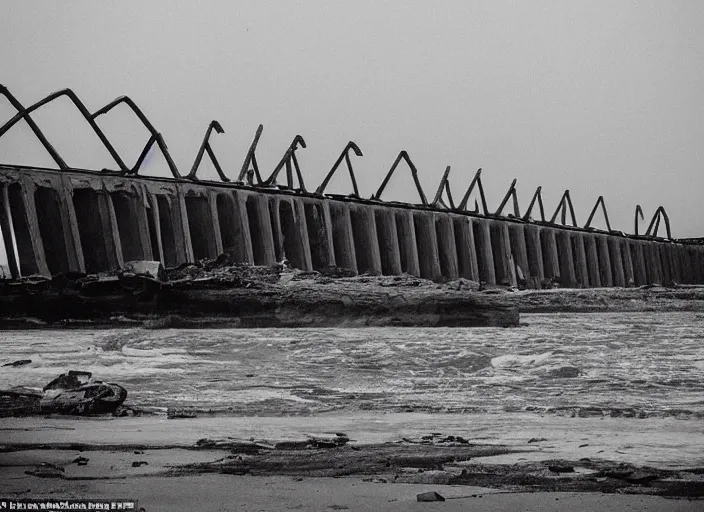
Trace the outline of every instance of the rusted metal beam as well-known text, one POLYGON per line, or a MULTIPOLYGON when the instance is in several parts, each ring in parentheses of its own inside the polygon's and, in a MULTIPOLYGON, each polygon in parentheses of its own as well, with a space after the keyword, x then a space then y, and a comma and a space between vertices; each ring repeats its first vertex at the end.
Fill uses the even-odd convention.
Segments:
POLYGON ((355 175, 353 170, 349 154, 351 150, 359 157, 363 156, 362 152, 355 142, 350 141, 343 150, 338 158, 333 165, 331 169, 327 174, 322 182, 315 192, 317 194, 322 195, 330 180, 338 168, 344 158, 352 182, 353 190, 353 197, 359 197, 359 192, 355 175))
POLYGON ((570 196, 569 190, 565 190, 555 211, 549 222, 554 224, 558 214, 561 213, 561 221, 563 225, 566 225, 566 215, 567 211, 566 209, 568 206, 572 222, 573 227, 578 227, 574 210, 570 196))
POLYGON ((121 96, 109 103, 92 114, 90 118, 94 119, 109 112, 115 107, 123 103, 127 105, 149 132, 151 136, 144 148, 134 167, 124 174, 138 174, 139 170, 152 146, 156 143, 165 159, 173 177, 179 179, 182 177, 170 154, 167 146, 161 134, 157 131, 153 125, 142 111, 130 97, 126 96, 121 96))
POLYGON ((517 193, 515 187, 518 179, 514 179, 511 184, 506 194, 502 200, 495 214, 496 215, 502 215, 503 210, 506 204, 511 196, 513 198, 513 202, 514 216, 520 219, 520 214, 518 202, 517 193))
MULTIPOLYGON (((261 176, 256 158, 256 149, 263 130, 263 126, 261 123, 257 129, 253 140, 249 148, 239 174, 236 181, 239 183, 243 183, 247 174, 250 170, 250 164, 253 172, 257 179, 257 185, 262 185, 263 181, 261 176)), ((254 184, 253 179, 248 179, 248 184, 252 185, 254 184)))
POLYGON ((405 160, 411 171, 414 182, 423 206, 427 206, 428 204, 426 197, 418 178, 418 173, 417 169, 411 160, 407 152, 403 149, 398 155, 385 177, 376 193, 371 198, 375 200, 381 200, 381 196, 391 177, 395 171, 401 160, 405 160))
POLYGON ((85 106, 74 92, 70 89, 64 89, 51 94, 15 115, 0 128, 0 137, 6 133, 9 129, 22 119, 26 119, 28 115, 45 105, 61 97, 65 96, 71 100, 71 101, 91 127, 100 140, 117 164, 122 172, 129 172, 129 170, 110 142, 97 124, 85 106))
POLYGON ((640 219, 644 220, 644 216, 643 211, 640 205, 636 205, 635 216, 634 229, 634 233, 637 237, 639 234, 639 217, 641 218, 640 219))
MULTIPOLYGON (((29 114, 25 114, 24 118, 30 128, 42 145, 46 150, 57 165, 62 170, 67 170, 68 166, 65 161, 49 141, 29 114)), ((0 92, 9 102, 16 111, 20 113, 26 110, 25 108, 8 89, 4 85, 0 84, 0 92)))
POLYGON ((532 198, 528 208, 526 212, 523 217, 523 220, 527 221, 530 220, 530 216, 536 201, 538 202, 540 214, 540 220, 544 222, 546 220, 545 215, 544 207, 541 193, 542 187, 538 186, 532 198))
POLYGON ((440 205, 445 208, 454 210, 455 206, 450 187, 449 182, 449 174, 452 166, 447 166, 445 171, 440 181, 437 191, 433 200, 430 206, 436 207, 440 205), (443 201, 442 196, 443 191, 444 193, 445 191, 449 202, 449 206, 443 201))
POLYGON ((302 175, 295 154, 295 152, 299 145, 303 148, 306 148, 306 143, 301 135, 296 135, 279 163, 270 176, 263 184, 267 186, 274 186, 276 183, 276 179, 281 170, 286 166, 287 182, 287 189, 295 190, 293 183, 293 170, 292 163, 295 167, 299 184, 299 190, 304 192, 306 191, 302 175))
POLYGON ((601 205, 604 217, 606 223, 607 229, 610 233, 612 231, 607 211, 605 205, 604 201, 603 196, 599 196, 592 210, 584 227, 587 229, 591 227, 591 223, 599 205, 601 205))
MULTIPOLYGON (((482 207, 484 214, 488 214, 488 208, 481 179, 481 174, 482 170, 480 167, 475 174, 467 190, 459 204, 456 210, 462 211, 466 211, 467 203, 472 192, 475 186, 477 186, 482 204, 482 207)), ((477 213, 479 209, 475 200, 475 210, 477 213)))
POLYGON ((190 172, 185 178, 195 181, 199 180, 196 175, 204 153, 207 152, 222 182, 229 182, 230 180, 224 173, 210 145, 209 140, 213 130, 217 133, 220 134, 224 133, 224 130, 218 121, 213 120, 209 125, 190 172))
POLYGON ((665 210, 662 206, 659 206, 654 215, 649 225, 645 235, 650 236, 657 237, 657 233, 658 231, 661 218, 663 219, 666 227, 667 237, 668 239, 672 239, 669 218, 665 210))

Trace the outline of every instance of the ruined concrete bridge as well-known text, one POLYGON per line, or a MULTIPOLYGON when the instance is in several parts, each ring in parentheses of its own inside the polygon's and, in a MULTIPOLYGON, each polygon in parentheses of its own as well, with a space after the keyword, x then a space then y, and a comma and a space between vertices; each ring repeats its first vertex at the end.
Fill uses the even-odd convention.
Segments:
POLYGON ((361 273, 384 275, 408 274, 436 280, 462 277, 492 284, 522 285, 539 289, 547 279, 566 287, 591 287, 704 282, 704 246, 649 236, 636 236, 511 217, 445 209, 437 205, 411 205, 240 184, 124 175, 77 170, 67 171, 0 165, 0 225, 12 275, 53 274, 71 271, 94 273, 118 268, 130 260, 159 260, 169 267, 229 252, 238 261, 267 266, 286 258, 296 269, 313 270, 333 265, 361 273))
POLYGON ((162 136, 131 98, 122 96, 91 113, 71 89, 57 91, 26 108, 1 84, 0 93, 18 113, 0 127, 0 138, 19 122, 24 120, 57 166, 53 169, 0 164, 0 275, 5 254, 12 278, 34 274, 52 275, 71 271, 93 273, 115 269, 132 260, 161 260, 167 267, 229 253, 238 261, 265 266, 287 258, 292 266, 308 271, 333 265, 361 273, 392 275, 405 273, 434 280, 464 278, 498 284, 539 288, 554 282, 565 287, 591 287, 704 282, 704 247, 699 239, 673 240, 666 211, 658 207, 644 236, 638 233, 638 221, 644 214, 637 205, 633 236, 611 229, 603 197, 599 197, 585 225, 578 227, 569 192, 565 191, 552 218, 546 220, 539 186, 524 214, 520 215, 514 180, 496 211, 488 209, 478 170, 460 202, 455 206, 448 180, 448 165, 433 200, 428 201, 419 181, 417 171, 406 151, 401 151, 372 199, 361 199, 349 155, 363 156, 356 144, 349 142, 315 193, 307 192, 295 152, 306 143, 298 134, 270 176, 264 181, 257 165, 256 150, 263 128, 260 124, 238 177, 232 183, 223 171, 209 142, 212 133, 225 133, 219 122, 211 121, 191 169, 185 177, 179 171, 162 136), (30 115, 48 103, 64 98, 73 104, 116 163, 117 170, 92 171, 70 168, 30 115), (129 168, 95 120, 121 105, 128 107, 150 135, 133 168, 129 168), (383 191, 400 162, 406 160, 422 204, 391 203, 380 200, 383 191), (150 150, 157 147, 172 173, 172 178, 142 177, 138 172, 150 150), (325 188, 344 160, 354 192, 348 196, 325 195, 325 188), (221 181, 202 181, 197 178, 198 167, 207 153, 221 181), (589 226, 600 205, 608 228, 600 231, 589 226), (474 211, 466 208, 472 192, 479 196, 474 211), (662 219, 667 230, 667 239, 656 236, 662 219), (277 176, 285 169, 287 186, 277 185, 277 176), (512 198, 513 216, 502 212, 512 198), (533 220, 531 214, 537 204, 541 220, 533 220))

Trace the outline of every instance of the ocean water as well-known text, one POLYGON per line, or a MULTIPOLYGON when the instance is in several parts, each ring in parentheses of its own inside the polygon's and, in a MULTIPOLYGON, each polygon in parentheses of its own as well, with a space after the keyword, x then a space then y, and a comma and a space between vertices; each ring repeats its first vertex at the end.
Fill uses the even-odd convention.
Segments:
POLYGON ((0 388, 19 386, 41 387, 62 372, 72 369, 92 371, 96 378, 122 384, 129 392, 127 404, 150 408, 189 407, 245 415, 304 415, 335 411, 346 414, 358 411, 487 414, 549 414, 598 417, 669 417, 698 422, 704 420, 704 313, 541 314, 522 315, 519 328, 220 329, 141 329, 0 331, 0 364, 28 358, 33 363, 20 368, 0 368, 0 388))

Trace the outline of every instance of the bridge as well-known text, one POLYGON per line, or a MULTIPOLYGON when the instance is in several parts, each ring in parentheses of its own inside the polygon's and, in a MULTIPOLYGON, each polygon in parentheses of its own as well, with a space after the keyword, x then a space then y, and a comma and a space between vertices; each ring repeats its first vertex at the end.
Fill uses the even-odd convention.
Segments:
POLYGON ((521 214, 514 180, 496 210, 488 207, 479 169, 461 198, 456 202, 448 181, 450 166, 446 169, 433 197, 429 199, 419 182, 418 172, 407 151, 401 151, 374 195, 368 200, 360 196, 352 163, 353 156, 362 157, 362 150, 350 141, 316 190, 307 190, 295 152, 306 144, 302 136, 296 136, 271 174, 263 179, 255 156, 263 128, 260 124, 236 178, 230 179, 220 165, 210 143, 211 135, 225 131, 217 120, 210 123, 189 173, 181 173, 171 157, 164 139, 133 100, 122 96, 91 113, 71 89, 60 90, 25 108, 7 88, 0 86, 0 92, 18 112, 0 128, 0 138, 19 122, 24 121, 56 164, 56 169, 0 164, 0 247, 6 254, 7 270, 12 278, 37 274, 48 276, 69 272, 96 273, 117 269, 132 260, 159 260, 169 267, 229 253, 235 261, 268 266, 286 258, 294 268, 316 271, 331 266, 377 275, 408 274, 434 280, 465 278, 492 284, 537 288, 556 285, 564 287, 600 287, 704 283, 704 246, 699 239, 673 240, 665 208, 658 208, 644 233, 639 234, 639 220, 644 220, 642 209, 637 205, 632 235, 611 229, 603 196, 598 198, 585 224, 578 226, 569 191, 565 191, 552 216, 546 216, 539 186, 525 211, 521 214), (114 160, 116 169, 91 170, 72 168, 50 143, 30 114, 58 98, 69 98, 114 160), (151 134, 134 165, 129 168, 98 124, 98 119, 116 107, 129 108, 151 134), (391 178, 404 164, 409 170, 421 201, 415 204, 383 201, 382 195, 391 178), (154 149, 162 152, 172 177, 152 177, 138 174, 148 153, 154 149), (324 193, 332 176, 346 168, 352 189, 349 195, 324 193), (204 156, 211 160, 221 181, 201 180, 197 175, 204 156), (608 229, 596 229, 590 225, 600 208, 608 229), (666 236, 658 236, 663 223, 666 236))

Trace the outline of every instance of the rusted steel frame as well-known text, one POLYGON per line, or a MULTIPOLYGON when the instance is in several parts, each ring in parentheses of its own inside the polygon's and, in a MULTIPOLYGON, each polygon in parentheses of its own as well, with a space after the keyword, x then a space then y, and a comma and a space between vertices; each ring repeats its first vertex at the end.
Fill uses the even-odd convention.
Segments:
MULTIPOLYGON (((68 169, 68 166, 65 161, 51 144, 33 119, 27 114, 24 118, 28 125, 42 145, 50 155, 59 168, 64 171, 68 169)), ((0 84, 0 94, 6 97, 12 106, 16 109, 18 113, 23 112, 25 108, 10 92, 4 85, 0 84)))
POLYGON ((353 151, 359 157, 363 156, 362 152, 356 144, 352 141, 350 141, 343 150, 331 169, 327 174, 322 182, 315 192, 317 194, 322 195, 330 180, 338 168, 344 158, 349 172, 353 187, 353 197, 359 197, 359 191, 349 155, 349 151, 353 151))
POLYGON ((239 183, 243 183, 251 165, 253 171, 257 179, 257 185, 262 185, 263 181, 259 169, 255 152, 260 138, 263 131, 263 126, 261 123, 257 129, 253 140, 249 148, 239 174, 236 181, 239 183))
POLYGON ((435 207, 439 205, 445 208, 454 210, 455 206, 450 187, 448 177, 452 166, 447 166, 445 171, 442 177, 436 193, 431 205, 435 207), (447 197, 449 202, 449 206, 443 201, 442 196, 443 191, 447 192, 447 197))
POLYGON ((665 210, 662 206, 659 206, 654 215, 652 219, 646 232, 646 236, 650 236, 657 237, 657 234, 660 222, 661 216, 664 220, 668 239, 672 239, 669 218, 665 210))
MULTIPOLYGON (((475 174, 467 190, 459 204, 457 209, 461 211, 466 210, 467 203, 470 196, 475 186, 477 186, 479 191, 481 201, 484 214, 488 213, 488 208, 481 179, 481 173, 482 169, 480 167, 475 174)), ((476 209, 478 213, 478 206, 476 209)))
POLYGON ((558 214, 561 212, 561 221, 563 225, 566 225, 566 207, 569 206, 570 215, 572 219, 572 224, 574 227, 578 227, 574 210, 570 196, 569 190, 565 190, 555 211, 549 222, 554 224, 558 214))
POLYGON ((129 171, 119 155, 95 121, 85 106, 71 89, 65 89, 54 92, 38 102, 18 113, 0 128, 0 137, 19 121, 25 118, 30 114, 37 109, 62 96, 67 96, 76 107, 84 118, 90 125, 93 130, 123 172, 129 171))
POLYGON ((495 214, 496 215, 502 215, 503 210, 506 204, 511 196, 513 198, 513 202, 514 216, 520 219, 520 215, 517 194, 515 187, 518 179, 514 179, 511 184, 507 192, 499 206, 495 214))
POLYGON ((601 204, 607 228, 610 233, 612 230, 607 212, 604 201, 603 196, 599 196, 592 210, 584 227, 587 229, 590 228, 591 223, 599 205, 601 204))
POLYGON ((230 180, 224 173, 210 145, 209 139, 214 129, 216 133, 221 134, 225 132, 219 122, 213 120, 209 125, 190 172, 185 178, 196 181, 198 180, 196 175, 204 153, 207 152, 220 178, 224 182, 229 182, 230 180))
POLYGON ((295 154, 295 152, 299 144, 302 148, 306 148, 305 142, 301 135, 296 135, 279 163, 270 176, 263 184, 272 187, 275 183, 278 175, 285 165, 286 168, 288 189, 294 190, 293 181, 293 177, 292 162, 295 167, 301 191, 306 191, 301 172, 295 154))
POLYGON ((544 222, 545 220, 545 214, 541 191, 543 187, 538 186, 533 196, 526 212, 523 217, 523 220, 530 221, 530 216, 536 201, 537 200, 541 217, 540 220, 544 222))
POLYGON ((412 176, 423 206, 428 206, 427 200, 418 178, 418 173, 417 169, 411 160, 407 152, 403 149, 398 155, 385 177, 376 193, 372 197, 372 199, 381 200, 381 195, 401 160, 405 160, 411 170, 412 176))
POLYGON ((643 211, 640 205, 636 206, 635 214, 634 233, 637 237, 639 234, 639 217, 644 220, 644 216, 643 211))
POLYGON ((155 128, 141 110, 131 98, 127 96, 121 96, 109 103, 92 114, 91 117, 94 119, 101 115, 105 114, 121 103, 125 103, 138 118, 151 135, 141 154, 134 167, 124 174, 138 174, 142 164, 153 144, 156 143, 161 151, 174 178, 180 179, 182 177, 171 156, 167 146, 161 134, 155 128))

